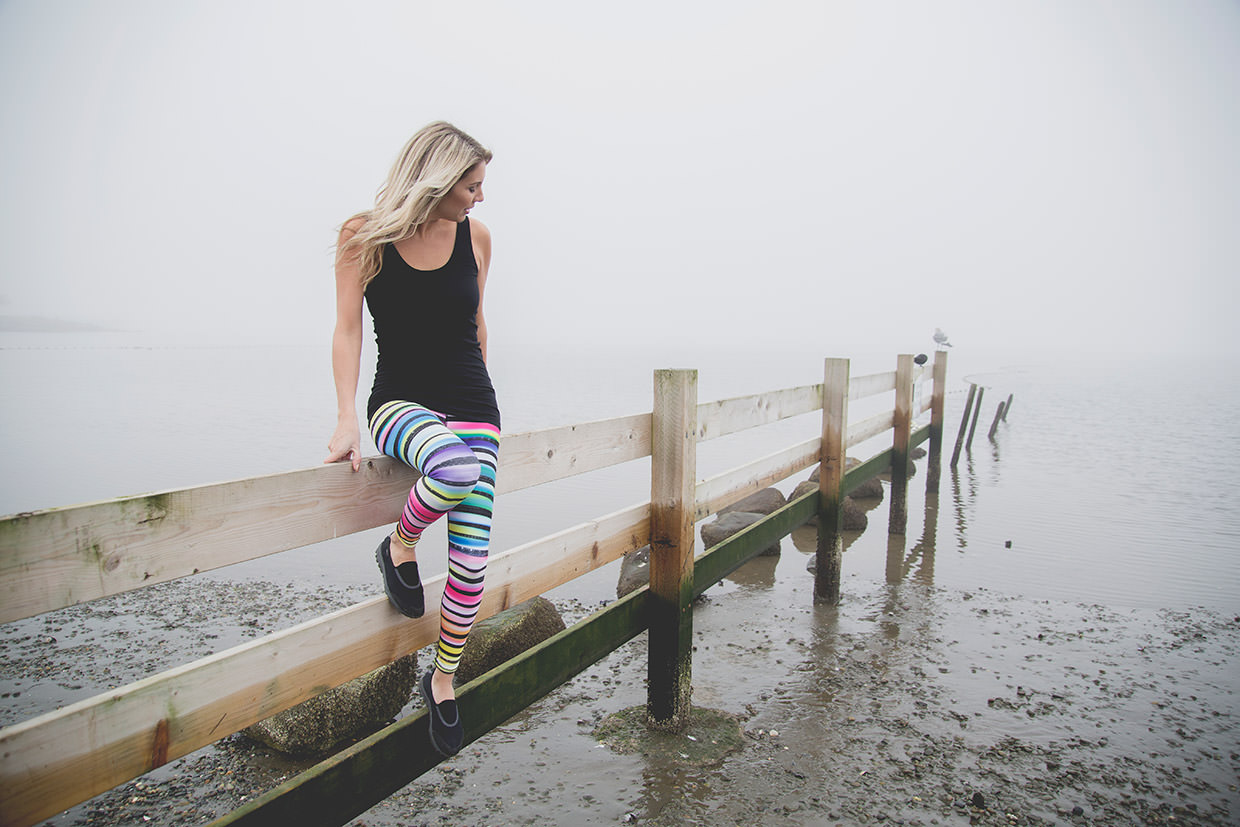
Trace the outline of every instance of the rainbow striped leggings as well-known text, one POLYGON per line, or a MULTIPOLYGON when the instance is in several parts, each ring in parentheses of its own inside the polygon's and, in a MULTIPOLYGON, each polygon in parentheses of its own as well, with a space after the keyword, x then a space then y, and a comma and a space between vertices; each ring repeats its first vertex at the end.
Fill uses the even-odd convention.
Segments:
POLYGON ((406 546, 413 549, 424 530, 443 515, 448 514, 448 573, 441 604, 440 634, 434 665, 444 673, 455 673, 482 598, 489 545, 500 432, 495 424, 449 420, 413 402, 391 401, 376 410, 368 425, 379 450, 421 472, 410 493, 396 529, 397 538, 406 546))

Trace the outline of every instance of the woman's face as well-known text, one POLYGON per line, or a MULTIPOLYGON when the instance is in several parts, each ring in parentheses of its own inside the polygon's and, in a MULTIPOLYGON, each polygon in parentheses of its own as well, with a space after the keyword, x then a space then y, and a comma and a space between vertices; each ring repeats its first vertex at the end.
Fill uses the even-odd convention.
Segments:
POLYGON ((470 210, 475 204, 484 200, 482 188, 486 170, 486 163, 481 161, 468 170, 446 195, 438 203, 434 213, 434 217, 459 223, 464 220, 470 210))

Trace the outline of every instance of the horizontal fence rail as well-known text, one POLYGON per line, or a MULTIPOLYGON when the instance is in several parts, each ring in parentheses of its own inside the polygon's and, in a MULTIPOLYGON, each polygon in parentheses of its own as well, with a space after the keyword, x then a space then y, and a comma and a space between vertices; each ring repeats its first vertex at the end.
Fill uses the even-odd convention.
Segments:
MULTIPOLYGON (((436 641, 438 617, 407 619, 391 610, 384 597, 377 597, 0 730, 0 824, 31 824, 436 641)), ((0 592, 5 622, 394 522, 416 473, 386 457, 372 457, 354 474, 347 464, 16 515, 0 520, 0 592)), ((480 619, 561 585, 650 543, 651 503, 646 501, 491 556, 480 619)), ((510 492, 652 456, 652 415, 648 413, 505 436, 502 441, 498 492, 510 492)), ((823 440, 816 437, 694 484, 691 518, 699 520, 822 461, 823 440)), ((816 384, 697 405, 695 440, 705 441, 823 409, 824 384, 816 384)), ((791 529, 815 513, 820 501, 815 493, 801 497, 778 519, 744 532, 749 538, 791 529)), ((895 372, 853 378, 847 387, 850 399, 894 390, 895 372)), ((887 412, 848 429, 849 445, 893 428, 893 413, 887 412)), ((843 476, 846 490, 891 465, 890 449, 843 476)), ((425 583, 428 605, 436 605, 445 579, 443 575, 425 583)), ((702 573, 742 564, 722 555, 702 573)), ((909 445, 934 438, 929 427, 913 432, 909 445)))

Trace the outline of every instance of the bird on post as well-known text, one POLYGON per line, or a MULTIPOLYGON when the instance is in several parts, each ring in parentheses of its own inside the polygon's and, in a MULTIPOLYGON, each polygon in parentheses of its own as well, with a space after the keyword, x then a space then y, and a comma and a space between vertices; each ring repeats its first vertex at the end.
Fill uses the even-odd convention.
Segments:
POLYGON ((933 335, 933 339, 939 348, 952 347, 951 343, 948 340, 947 334, 939 328, 936 327, 933 335))

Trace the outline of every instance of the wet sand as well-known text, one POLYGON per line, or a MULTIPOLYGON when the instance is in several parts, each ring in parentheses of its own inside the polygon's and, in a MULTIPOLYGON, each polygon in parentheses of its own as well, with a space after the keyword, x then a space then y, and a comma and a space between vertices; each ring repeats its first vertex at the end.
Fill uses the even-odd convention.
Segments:
MULTIPOLYGON (((1233 825, 1240 821, 1240 728, 1234 694, 1239 682, 1240 618, 1213 611, 1155 611, 1022 599, 991 590, 944 588, 911 576, 881 582, 846 573, 840 607, 813 607, 806 563, 814 535, 803 528, 784 540, 779 558, 758 558, 706 594, 695 609, 694 705, 736 715, 743 729, 742 747, 705 766, 674 749, 622 755, 600 744, 593 731, 610 714, 645 703, 644 635, 352 823, 356 825, 827 824, 1178 824, 1233 825)), ((171 584, 7 626, 0 642, 5 724, 163 667, 360 599, 368 590, 322 588, 301 611, 291 586, 209 583, 171 584), (220 609, 241 620, 219 626, 220 609)), ((202 824, 282 781, 303 767, 237 735, 72 809, 48 824, 202 824)), ((561 599, 558 604, 570 623, 595 607, 561 599)))

